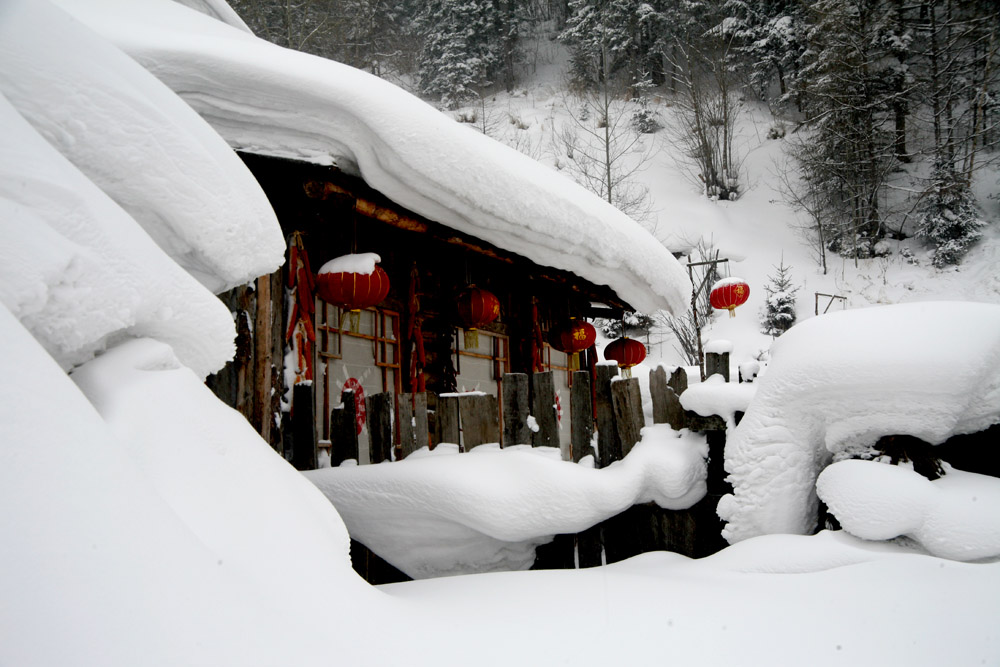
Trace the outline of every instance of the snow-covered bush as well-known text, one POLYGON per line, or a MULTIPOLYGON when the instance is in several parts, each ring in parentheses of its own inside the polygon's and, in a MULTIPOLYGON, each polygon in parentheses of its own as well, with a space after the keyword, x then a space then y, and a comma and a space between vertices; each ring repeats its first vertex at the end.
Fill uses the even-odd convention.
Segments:
POLYGON ((916 235, 933 246, 932 263, 937 268, 958 264, 969 250, 981 237, 985 221, 980 217, 967 181, 952 170, 939 166, 935 168, 934 180, 928 200, 923 209, 916 235))
POLYGON ((777 337, 793 326, 796 320, 795 304, 798 288, 793 286, 789 271, 790 267, 785 266, 782 259, 781 263, 775 268, 777 273, 769 277, 769 283, 765 285, 766 301, 761 317, 762 333, 777 337))

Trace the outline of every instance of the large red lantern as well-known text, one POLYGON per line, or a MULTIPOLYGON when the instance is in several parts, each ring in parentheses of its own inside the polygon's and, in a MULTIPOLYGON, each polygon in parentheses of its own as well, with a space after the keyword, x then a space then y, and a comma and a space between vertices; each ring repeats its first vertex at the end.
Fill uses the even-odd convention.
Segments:
POLYGON ((459 316, 464 328, 469 329, 476 329, 494 321, 499 317, 500 313, 499 301, 495 295, 484 289, 472 286, 460 294, 457 299, 457 308, 459 316))
POLYGON ((361 253, 341 256, 329 261, 320 268, 316 281, 317 293, 322 300, 348 310, 357 311, 374 306, 386 298, 389 291, 389 279, 384 270, 376 265, 381 259, 376 253, 361 253))
POLYGON ((715 283, 711 288, 710 299, 711 306, 716 309, 728 309, 731 317, 735 316, 735 308, 745 303, 749 297, 750 289, 747 283, 742 278, 726 278, 715 283))
POLYGON ((590 348, 596 340, 596 329, 586 321, 573 318, 567 325, 551 331, 549 335, 549 342, 551 346, 560 351, 570 354, 578 353, 590 348))
POLYGON ((604 350, 604 356, 606 360, 612 361, 616 361, 623 371, 623 375, 627 377, 631 377, 631 368, 644 360, 646 356, 646 348, 640 341, 628 338, 620 338, 609 343, 604 350))

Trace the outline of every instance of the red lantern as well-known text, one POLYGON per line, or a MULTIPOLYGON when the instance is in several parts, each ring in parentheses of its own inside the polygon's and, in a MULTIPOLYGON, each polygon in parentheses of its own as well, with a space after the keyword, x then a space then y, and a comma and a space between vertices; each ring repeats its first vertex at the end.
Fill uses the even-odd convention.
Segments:
POLYGON ((606 360, 612 361, 616 361, 623 370, 625 376, 630 376, 632 367, 642 362, 646 355, 646 348, 640 341, 628 338, 620 338, 609 343, 604 350, 604 356, 606 360))
POLYGON ((728 309, 731 317, 735 316, 735 308, 745 303, 749 297, 750 289, 747 283, 742 278, 728 278, 716 282, 712 287, 710 297, 711 306, 716 309, 728 309))
POLYGON ((497 297, 487 290, 473 286, 459 294, 457 301, 457 309, 464 328, 469 329, 476 329, 497 319, 500 313, 500 306, 497 297))
POLYGON ((349 310, 355 311, 374 306, 384 300, 389 291, 389 280, 387 274, 376 264, 381 260, 374 252, 353 255, 347 255, 330 260, 319 271, 316 282, 317 292, 320 298, 327 302, 349 310))
POLYGON ((568 325, 554 330, 549 334, 549 342, 552 347, 568 354, 574 354, 590 348, 596 340, 596 329, 586 321, 573 318, 568 325))

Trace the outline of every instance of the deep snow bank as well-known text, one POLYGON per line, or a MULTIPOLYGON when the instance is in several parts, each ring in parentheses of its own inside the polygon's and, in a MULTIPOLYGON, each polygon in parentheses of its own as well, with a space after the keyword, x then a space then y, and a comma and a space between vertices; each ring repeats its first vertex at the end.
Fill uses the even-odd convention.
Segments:
POLYGON ((771 533, 805 533, 813 530, 816 513, 815 477, 837 451, 873 444, 881 435, 906 434, 937 444, 956 434, 976 432, 1000 420, 1000 305, 951 302, 925 302, 853 310, 816 317, 797 325, 776 341, 767 373, 757 381, 758 390, 743 420, 727 440, 725 466, 735 491, 720 501, 718 513, 728 523, 722 534, 732 543, 756 535, 771 533))
POLYGON ((415 456, 389 464, 330 468, 303 473, 332 501, 353 536, 403 572, 415 578, 489 571, 527 569, 534 560, 534 549, 557 534, 579 532, 638 503, 654 502, 667 509, 685 509, 704 497, 706 446, 702 436, 674 432, 666 424, 643 428, 643 439, 622 461, 602 470, 552 459, 542 450, 523 445, 503 449, 482 445, 468 453, 415 456))

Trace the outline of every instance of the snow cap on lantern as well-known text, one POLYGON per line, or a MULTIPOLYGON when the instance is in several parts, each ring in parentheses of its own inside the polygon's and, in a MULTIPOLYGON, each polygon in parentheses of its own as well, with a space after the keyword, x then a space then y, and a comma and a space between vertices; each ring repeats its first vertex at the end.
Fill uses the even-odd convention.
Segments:
POLYGON ((582 319, 571 318, 568 324, 557 328, 549 333, 549 342, 552 347, 568 354, 574 354, 590 348, 596 340, 596 330, 592 325, 582 319))
POLYGON ((497 319, 500 313, 499 301, 495 295, 487 290, 472 286, 460 293, 457 299, 457 311, 465 329, 476 329, 497 319))
POLYGON ((741 278, 732 277, 720 280, 713 284, 710 294, 710 303, 713 308, 721 310, 728 309, 731 317, 735 316, 735 308, 745 303, 749 297, 750 289, 746 281, 741 278))
POLYGON ((373 253, 348 254, 332 259, 323 265, 318 272, 316 284, 318 296, 326 302, 351 310, 359 310, 376 305, 386 298, 389 290, 389 279, 384 270, 377 265, 380 260, 379 255, 373 253))
POLYGON ((646 355, 646 348, 640 341, 624 337, 611 342, 604 348, 604 356, 606 360, 617 362, 627 376, 631 375, 630 369, 643 361, 646 355))

